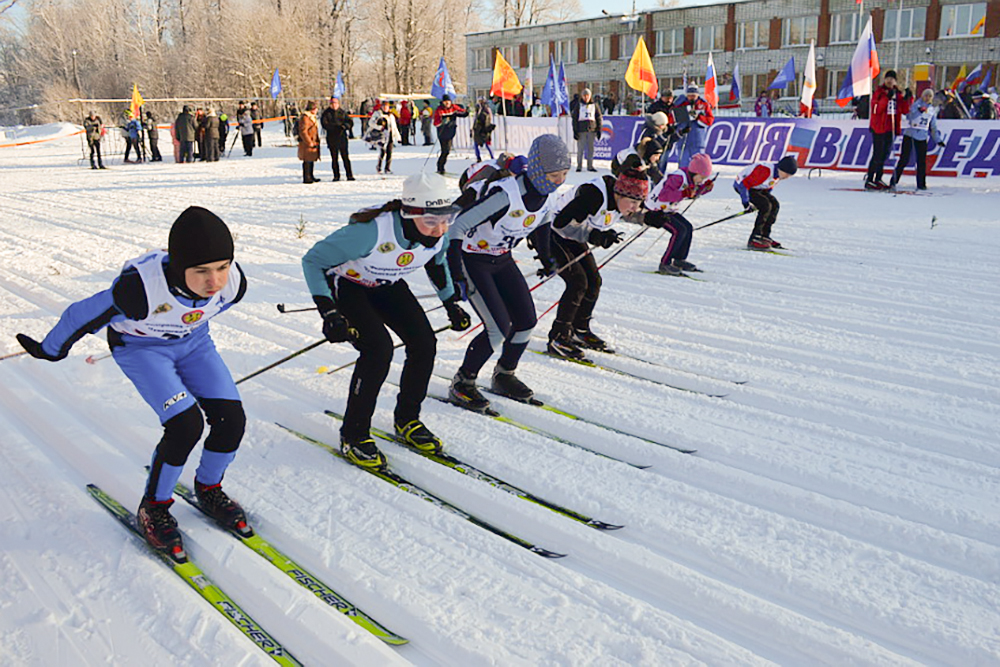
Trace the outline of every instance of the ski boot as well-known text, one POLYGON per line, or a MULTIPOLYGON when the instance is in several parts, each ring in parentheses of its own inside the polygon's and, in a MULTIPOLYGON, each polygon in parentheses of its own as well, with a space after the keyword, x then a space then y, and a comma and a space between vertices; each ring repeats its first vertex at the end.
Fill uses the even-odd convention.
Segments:
POLYGON ((384 455, 378 448, 371 437, 357 438, 347 438, 341 437, 341 452, 348 461, 362 468, 372 470, 381 470, 388 464, 384 455))
POLYGON ((244 510, 221 489, 221 483, 212 485, 206 485, 195 480, 195 492, 200 507, 222 527, 244 537, 252 536, 253 532, 247 522, 244 510))
POLYGON ((481 393, 478 389, 475 380, 477 378, 466 376, 460 369, 453 378, 449 391, 449 401, 458 406, 477 412, 484 412, 489 409, 489 402, 481 393))
POLYGON ((170 513, 170 508, 175 500, 157 501, 144 497, 136 513, 136 517, 139 529, 146 541, 155 549, 169 553, 175 560, 184 555, 181 536, 177 527, 177 521, 170 513))
POLYGON ((671 262, 665 262, 660 264, 656 272, 662 275, 678 276, 682 274, 682 270, 671 262))
POLYGON ((770 244, 771 249, 779 249, 783 248, 783 245, 776 241, 768 237, 765 237, 766 241, 768 241, 771 245, 770 244))
POLYGON ((547 352, 551 355, 562 358, 573 360, 584 360, 584 353, 573 339, 572 332, 570 325, 558 321, 554 323, 549 335, 549 341, 547 345, 547 352))
POLYGON ((691 272, 701 272, 701 270, 694 264, 683 259, 674 258, 672 262, 673 265, 682 271, 691 272))
POLYGON ((417 418, 403 423, 397 421, 394 425, 396 436, 405 444, 424 453, 437 454, 443 450, 443 442, 436 436, 417 418))
POLYGON ((768 239, 766 237, 754 235, 749 239, 747 247, 750 250, 769 250, 772 246, 772 242, 768 239))
POLYGON ((607 346, 607 342, 595 334, 588 327, 582 328, 576 328, 574 327, 571 340, 574 344, 581 348, 610 353, 615 352, 607 346))
POLYGON ((533 397, 533 391, 528 387, 514 375, 514 370, 507 370, 503 368, 498 364, 495 369, 492 378, 492 391, 498 394, 520 402, 529 403, 533 397))

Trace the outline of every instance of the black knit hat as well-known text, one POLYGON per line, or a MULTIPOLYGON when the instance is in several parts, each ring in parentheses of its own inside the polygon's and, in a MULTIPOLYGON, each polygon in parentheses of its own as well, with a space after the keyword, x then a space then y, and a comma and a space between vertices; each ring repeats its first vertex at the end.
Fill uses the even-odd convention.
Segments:
POLYGON ((181 286, 185 285, 184 272, 189 268, 223 260, 232 260, 234 256, 234 244, 232 236, 226 224, 215 214, 204 208, 193 206, 182 212, 172 225, 168 241, 169 268, 174 278, 181 286))
POLYGON ((791 155, 786 155, 778 161, 776 166, 781 171, 793 176, 797 171, 798 165, 795 157, 791 155))

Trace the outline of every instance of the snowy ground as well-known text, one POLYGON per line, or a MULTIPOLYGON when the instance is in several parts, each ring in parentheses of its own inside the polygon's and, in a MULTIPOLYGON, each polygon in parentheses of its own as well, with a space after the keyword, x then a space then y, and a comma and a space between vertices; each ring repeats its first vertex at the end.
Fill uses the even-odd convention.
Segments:
MULTIPOLYGON (((1000 414, 999 186, 995 180, 930 179, 932 197, 832 190, 859 185, 859 175, 828 172, 809 180, 803 173, 775 189, 783 207, 773 235, 791 249, 792 257, 745 252, 750 222, 744 217, 697 233, 691 259, 705 269, 702 282, 651 275, 664 244, 652 230, 606 267, 595 327, 620 350, 660 366, 616 358, 622 368, 677 385, 729 394, 716 399, 528 354, 519 373, 541 399, 636 434, 698 449, 689 456, 523 406, 499 405, 510 415, 597 450, 652 467, 643 471, 428 400, 423 417, 457 456, 550 500, 627 528, 602 534, 387 444, 392 466, 412 480, 509 531, 569 557, 548 561, 379 481, 273 426, 276 419, 333 443, 337 425, 322 410, 343 410, 349 374, 315 374, 355 358, 347 345, 322 347, 242 385, 249 430, 225 486, 247 509, 259 532, 391 629, 412 640, 405 648, 387 648, 180 504, 175 506, 192 557, 303 662, 312 665, 757 665, 995 665, 1000 663, 1000 455, 996 437, 1000 414)), ((83 358, 107 351, 103 338, 87 337, 58 365, 20 357, 0 363, 0 642, 7 665, 265 665, 271 662, 89 499, 83 485, 96 482, 130 507, 138 505, 147 461, 160 432, 155 418, 111 360, 86 365, 83 358)), ((213 163, 119 165, 102 172, 82 168, 78 136, 0 152, 0 354, 16 351, 15 332, 44 336, 65 305, 108 286, 124 260, 165 244, 170 223, 187 204, 209 206, 231 225, 251 288, 244 303, 212 322, 213 337, 237 378, 320 338, 316 313, 278 314, 275 304, 310 305, 299 264, 300 255, 357 209, 397 195, 403 177, 425 166, 426 148, 397 148, 393 177, 374 176, 374 154, 352 141, 357 182, 331 183, 327 157, 316 169, 324 182, 306 187, 294 151, 274 132, 258 155, 213 163)), ((696 226, 736 211, 731 168, 725 168, 715 191, 688 212, 696 226)), ((468 340, 448 331, 440 337, 438 371, 452 374, 468 340)), ((560 280, 535 292, 540 313, 559 296, 560 280)), ((385 387, 375 422, 390 424, 394 389, 385 387)), ((423 274, 411 283, 419 295, 430 291, 423 274)), ((530 251, 516 252, 528 270, 530 251)))

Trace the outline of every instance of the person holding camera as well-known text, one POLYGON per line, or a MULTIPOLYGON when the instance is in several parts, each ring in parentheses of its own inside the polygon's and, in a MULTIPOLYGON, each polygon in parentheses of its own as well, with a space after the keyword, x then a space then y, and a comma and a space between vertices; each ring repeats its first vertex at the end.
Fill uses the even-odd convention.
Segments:
POLYGON ((475 155, 477 163, 482 161, 480 149, 481 146, 485 147, 489 154, 491 160, 495 159, 490 145, 492 132, 495 128, 493 121, 493 113, 488 103, 485 98, 480 98, 478 104, 472 130, 473 134, 475 155))
POLYGON ((301 260, 306 281, 323 321, 323 334, 329 342, 350 342, 360 353, 353 373, 341 434, 341 450, 348 461, 364 468, 381 469, 387 462, 369 433, 379 391, 387 376, 394 352, 389 328, 402 340, 406 352, 394 414, 395 433, 409 446, 427 452, 441 452, 442 442, 418 418, 432 372, 436 351, 435 335, 425 313, 403 278, 423 267, 443 302, 453 330, 462 331, 471 326, 471 319, 459 304, 446 259, 447 245, 446 234, 457 209, 452 203, 452 189, 440 175, 420 173, 410 176, 403 183, 402 197, 377 207, 363 209, 351 215, 348 223, 312 247, 301 260))
POLYGON ((872 137, 872 154, 868 167, 865 185, 865 190, 885 190, 890 187, 882 181, 884 164, 891 154, 894 139, 901 131, 901 118, 909 110, 909 101, 901 92, 897 86, 897 79, 895 70, 887 70, 883 76, 883 83, 872 94, 871 110, 869 126, 872 137))
POLYGON ((889 187, 895 188, 909 162, 911 151, 917 155, 915 161, 917 190, 926 190, 926 157, 929 138, 934 146, 943 146, 936 124, 936 117, 940 107, 933 104, 934 92, 929 88, 923 91, 920 98, 912 104, 909 111, 906 115, 908 127, 904 130, 900 158, 897 162, 889 187))
MULTIPOLYGON (((682 138, 682 146, 678 161, 678 168, 687 168, 694 155, 705 153, 708 129, 714 122, 714 116, 711 106, 699 93, 699 86, 692 84, 686 88, 686 96, 675 103, 675 114, 681 114, 682 110, 686 111, 687 119, 682 121, 679 117, 676 127, 678 133, 682 138)), ((666 163, 661 163, 661 171, 666 172, 666 163)), ((664 153, 669 153, 669 149, 664 153)))

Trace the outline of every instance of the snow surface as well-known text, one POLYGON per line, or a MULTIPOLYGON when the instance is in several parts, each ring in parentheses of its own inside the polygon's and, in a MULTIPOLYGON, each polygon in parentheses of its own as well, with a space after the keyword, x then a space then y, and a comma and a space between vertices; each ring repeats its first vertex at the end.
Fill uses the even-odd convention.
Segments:
MULTIPOLYGON (((529 407, 499 404, 509 415, 594 449, 652 468, 639 469, 428 400, 422 415, 455 455, 545 498, 626 529, 600 533, 388 444, 384 448, 398 472, 485 519, 567 557, 548 561, 351 467, 273 425, 277 420, 334 443, 337 425, 322 410, 342 410, 350 374, 316 375, 356 357, 348 345, 323 346, 240 386, 250 423, 225 487, 245 506, 259 532, 411 644, 391 649, 324 605, 181 503, 174 506, 193 559, 306 665, 422 665, 1000 665, 1000 451, 1000 362, 998 278, 1000 187, 995 180, 930 179, 932 197, 837 191, 860 184, 860 175, 828 172, 808 180, 804 172, 775 189, 783 207, 773 233, 793 256, 747 253, 748 217, 696 233, 691 259, 705 269, 700 282, 651 274, 665 243, 653 229, 606 267, 594 328, 622 351, 658 365, 614 358, 619 367, 650 378, 727 395, 715 399, 527 353, 518 372, 542 400, 638 435, 699 450, 689 456, 529 407)), ((112 361, 84 364, 85 357, 107 351, 103 338, 87 336, 57 365, 20 356, 0 363, 0 640, 5 665, 267 665, 271 661, 90 500, 83 486, 92 481, 135 508, 159 428, 152 414, 112 361)), ((323 183, 303 186, 294 148, 268 127, 263 150, 214 163, 121 165, 102 172, 82 168, 78 137, 0 151, 0 354, 17 351, 15 332, 43 337, 66 305, 108 286, 124 260, 165 244, 172 220, 189 204, 210 207, 231 225, 250 285, 247 300, 212 323, 213 338, 238 378, 320 338, 316 313, 279 314, 274 305, 311 305, 298 262, 304 252, 358 209, 397 195, 402 178, 427 166, 427 149, 397 147, 392 177, 373 176, 374 153, 352 141, 357 182, 331 183, 328 157, 317 167, 323 183)), ((718 188, 688 212, 696 226, 738 210, 730 168, 723 168, 718 188)), ((438 373, 452 374, 469 339, 448 331, 439 338, 438 373)), ((375 424, 389 427, 395 388, 384 387, 375 424)), ((559 297, 561 280, 535 291, 539 313, 559 297)), ((417 295, 431 292, 422 271, 411 283, 417 295)), ((534 269, 529 249, 515 251, 526 271, 534 269)), ((448 164, 456 172, 470 163, 464 155, 448 164)), ((551 314, 535 330, 543 339, 551 314)))

